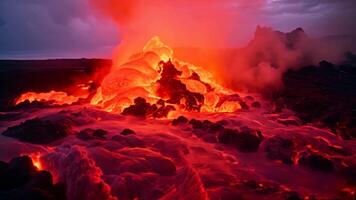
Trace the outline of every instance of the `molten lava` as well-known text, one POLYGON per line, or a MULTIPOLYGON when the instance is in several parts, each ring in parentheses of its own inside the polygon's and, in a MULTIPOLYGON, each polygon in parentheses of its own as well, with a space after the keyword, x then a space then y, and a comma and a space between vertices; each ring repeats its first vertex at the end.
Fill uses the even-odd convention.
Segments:
POLYGON ((40 154, 38 153, 34 153, 30 154, 30 157, 32 161, 34 166, 39 170, 42 170, 43 169, 42 166, 40 159, 40 154))
POLYGON ((125 112, 125 109, 134 104, 136 98, 140 97, 144 98, 147 103, 157 107, 151 109, 155 110, 164 109, 168 104, 170 109, 186 111, 219 112, 230 112, 240 108, 239 102, 227 100, 221 103, 222 96, 231 95, 233 92, 216 83, 213 78, 212 74, 197 66, 178 60, 173 57, 173 50, 160 41, 159 37, 153 37, 145 46, 142 51, 134 55, 125 63, 119 66, 115 66, 111 73, 105 77, 95 96, 91 99, 91 104, 99 106, 109 112, 125 112))
POLYGON ((35 101, 42 102, 52 102, 53 104, 60 105, 67 104, 71 104, 78 101, 79 99, 79 97, 73 96, 71 96, 64 92, 60 92, 54 91, 53 90, 47 93, 42 93, 28 92, 21 94, 21 96, 20 97, 16 99, 15 104, 17 105, 23 102, 27 101, 31 102, 30 103, 35 101))
MULTIPOLYGON (((112 71, 104 78, 101 85, 90 99, 90 103, 103 109, 110 112, 157 118, 167 117, 172 110, 180 111, 211 112, 232 112, 241 108, 239 101, 234 98, 229 98, 229 96, 236 96, 236 93, 223 87, 214 81, 212 74, 200 67, 178 60, 173 57, 173 50, 166 45, 157 37, 153 37, 144 47, 141 52, 131 56, 126 63, 113 67, 112 71)), ((30 102, 37 101, 49 102, 56 105, 71 104, 78 101, 81 97, 68 95, 64 92, 51 91, 47 93, 40 93, 28 92, 21 95, 16 101, 16 105, 27 100, 30 102)))

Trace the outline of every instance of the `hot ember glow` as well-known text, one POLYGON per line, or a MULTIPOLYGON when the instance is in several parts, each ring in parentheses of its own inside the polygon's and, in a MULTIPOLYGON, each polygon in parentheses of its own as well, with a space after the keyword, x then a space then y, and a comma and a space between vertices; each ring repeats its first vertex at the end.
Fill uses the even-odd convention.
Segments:
MULTIPOLYGON (((173 57, 173 50, 165 44, 157 36, 150 39, 141 52, 135 54, 130 57, 126 63, 115 66, 111 71, 103 80, 101 85, 97 90, 96 94, 91 97, 90 103, 103 109, 109 112, 131 114, 139 110, 146 110, 143 115, 156 118, 167 117, 170 111, 219 112, 231 112, 241 108, 239 101, 234 97, 238 94, 218 84, 214 79, 212 74, 200 67, 179 60, 173 57)), ((75 96, 71 96, 64 92, 51 91, 47 93, 38 93, 30 92, 22 94, 16 101, 16 104, 26 101, 41 101, 50 102, 57 105, 70 104, 78 101, 79 97, 75 96)))

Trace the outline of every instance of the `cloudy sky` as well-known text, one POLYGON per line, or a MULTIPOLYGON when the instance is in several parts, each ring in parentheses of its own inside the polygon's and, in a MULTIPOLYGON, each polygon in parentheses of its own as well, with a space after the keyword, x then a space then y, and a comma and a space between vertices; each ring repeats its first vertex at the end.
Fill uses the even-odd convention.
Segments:
MULTIPOLYGON (((110 57, 113 47, 120 42, 120 31, 112 20, 97 12, 87 0, 0 0, 0 58, 26 58, 31 57, 35 58, 52 57, 110 57)), ((236 27, 236 32, 241 31, 240 37, 236 41, 236 45, 243 45, 251 37, 257 24, 270 26, 283 31, 288 31, 298 27, 303 27, 310 36, 319 37, 334 35, 348 36, 356 35, 356 0, 258 0, 256 4, 241 4, 241 0, 223 1, 227 4, 220 7, 225 12, 237 12, 246 19, 246 23, 239 23, 236 27), (250 12, 252 10, 259 12, 250 12)), ((205 1, 200 0, 201 4, 205 1)))

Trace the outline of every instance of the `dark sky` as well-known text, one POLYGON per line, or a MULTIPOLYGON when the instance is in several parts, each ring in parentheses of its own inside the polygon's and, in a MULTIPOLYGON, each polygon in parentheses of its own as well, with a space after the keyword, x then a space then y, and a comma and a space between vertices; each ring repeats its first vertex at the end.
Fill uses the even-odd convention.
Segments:
MULTIPOLYGON (((34 57, 110 57, 112 49, 120 40, 118 30, 111 20, 100 15, 89 5, 88 0, 0 0, 0 58, 14 57, 34 57)), ((248 10, 239 4, 242 0, 231 0, 224 6, 220 9, 226 9, 226 12, 243 12, 248 22, 236 25, 236 31, 243 30, 242 37, 236 40, 236 45, 242 45, 250 38, 257 24, 270 26, 283 31, 289 31, 297 27, 303 27, 307 33, 315 37, 320 37, 332 35, 356 35, 356 0, 261 0, 262 4, 256 5, 259 13, 254 12, 250 14, 249 10, 253 10, 254 4, 249 5, 248 10)))

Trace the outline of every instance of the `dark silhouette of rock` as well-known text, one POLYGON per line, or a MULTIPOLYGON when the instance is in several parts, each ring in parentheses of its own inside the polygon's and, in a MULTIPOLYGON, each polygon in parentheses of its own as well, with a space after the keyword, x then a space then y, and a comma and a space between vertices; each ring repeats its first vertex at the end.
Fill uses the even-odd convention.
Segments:
POLYGON ((92 134, 93 136, 98 138, 105 139, 105 135, 109 134, 108 133, 108 132, 102 129, 96 129, 92 134))
MULTIPOLYGON (((182 99, 186 100, 184 104, 185 110, 192 111, 200 111, 201 106, 204 102, 204 95, 194 92, 189 91, 184 83, 177 78, 183 73, 177 70, 171 61, 166 62, 161 62, 160 64, 162 68, 161 79, 156 82, 160 85, 157 91, 157 95, 166 97, 170 98, 166 101, 169 103, 176 104, 180 104, 182 99)), ((195 80, 201 79, 196 75, 191 78, 195 80)))
POLYGON ((320 61, 319 66, 313 65, 308 65, 297 70, 289 70, 283 77, 283 83, 284 87, 273 93, 273 95, 266 94, 265 96, 272 96, 272 100, 279 105, 281 101, 285 106, 294 111, 301 120, 306 123, 311 123, 315 122, 320 126, 328 128, 345 140, 350 140, 356 137, 355 125, 356 119, 355 105, 356 99, 356 79, 354 78, 356 74, 355 62, 346 58, 347 61, 340 65, 336 65, 327 61, 320 61))
POLYGON ((193 128, 193 129, 197 129, 205 131, 207 133, 215 133, 224 129, 224 128, 221 122, 217 122, 215 123, 208 120, 200 121, 201 120, 191 119, 189 122, 189 124, 191 124, 193 128))
POLYGON ((146 117, 149 113, 151 108, 152 108, 150 104, 146 102, 145 98, 139 97, 134 100, 134 105, 129 106, 129 107, 124 109, 122 113, 124 115, 132 115, 138 117, 146 117))
POLYGON ((239 103, 242 109, 245 110, 249 110, 249 106, 245 103, 247 102, 242 101, 239 101, 239 103))
POLYGON ((64 188, 62 184, 53 184, 53 179, 51 174, 47 171, 38 170, 33 164, 31 158, 27 156, 23 156, 12 159, 9 163, 1 162, 0 181, 0 198, 5 200, 9 199, 24 200, 62 200, 66 199, 65 194, 64 188))
POLYGON ((237 134, 239 134, 239 131, 235 129, 225 129, 217 135, 218 141, 219 142, 223 144, 233 144, 233 143, 236 138, 237 134))
POLYGON ((214 133, 218 132, 224 129, 224 127, 221 123, 215 122, 217 123, 213 123, 209 125, 209 127, 208 131, 214 133))
POLYGON ((256 152, 258 149, 262 139, 258 134, 257 131, 247 129, 239 131, 235 129, 225 129, 218 133, 217 138, 218 138, 218 142, 229 145, 235 147, 238 151, 243 152, 256 152))
POLYGON ((135 131, 131 130, 132 129, 124 128, 126 129, 122 130, 123 131, 119 134, 124 135, 126 135, 124 136, 129 135, 136 134, 135 131))
POLYGON ((189 121, 189 125, 190 123, 194 129, 202 129, 203 128, 203 124, 200 120, 192 119, 189 121))
POLYGON ((326 158, 321 155, 316 154, 314 153, 310 153, 312 154, 302 155, 298 162, 301 165, 309 168, 313 170, 326 172, 330 172, 334 170, 334 165, 332 161, 327 158, 326 158))
POLYGON ((76 135, 77 137, 78 138, 85 141, 89 140, 100 139, 105 139, 107 138, 105 136, 108 132, 102 129, 94 129, 89 128, 82 130, 76 135))
POLYGON ((19 125, 11 127, 2 133, 4 136, 11 137, 18 139, 21 141, 36 144, 48 144, 52 142, 56 141, 65 137, 68 135, 73 133, 69 125, 62 122, 57 122, 36 118, 34 119, 28 120, 24 122, 19 125))
POLYGON ((179 116, 179 117, 175 119, 172 121, 172 125, 176 126, 181 124, 185 124, 188 123, 188 119, 187 118, 183 116, 179 116))
POLYGON ((122 113, 124 115, 130 115, 143 118, 150 117, 156 118, 160 118, 167 117, 170 111, 176 110, 173 106, 169 105, 166 106, 164 102, 161 101, 163 100, 158 100, 157 104, 150 105, 152 104, 148 103, 147 103, 145 99, 141 97, 139 97, 134 100, 134 105, 129 106, 129 107, 124 109, 122 113))

